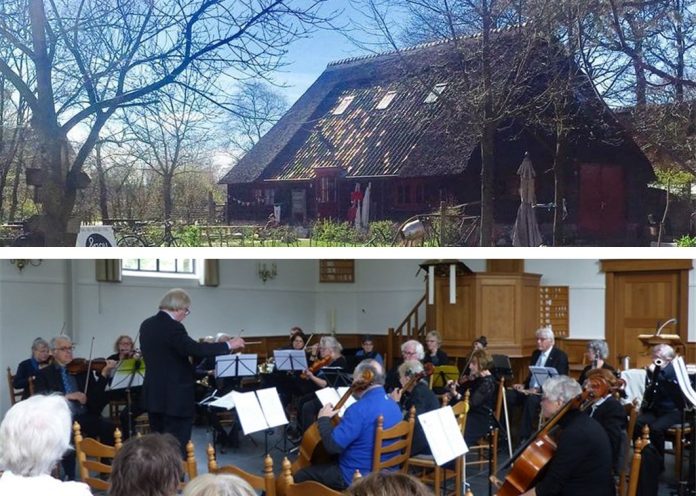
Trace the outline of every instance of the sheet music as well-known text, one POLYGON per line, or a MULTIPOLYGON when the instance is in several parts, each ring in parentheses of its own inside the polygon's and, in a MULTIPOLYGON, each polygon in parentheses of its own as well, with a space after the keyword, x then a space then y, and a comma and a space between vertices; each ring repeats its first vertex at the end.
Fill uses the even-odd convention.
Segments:
POLYGON ((451 406, 446 406, 433 411, 427 412, 418 416, 418 420, 422 427, 434 458, 437 465, 441 466, 459 456, 468 452, 469 450, 463 438, 455 416, 451 406))
POLYGON ((281 402, 276 388, 274 387, 257 390, 256 393, 260 405, 263 412, 269 428, 284 425, 288 423, 284 408, 281 402))
POLYGON ((285 349, 283 350, 279 349, 273 351, 276 367, 278 370, 297 371, 301 371, 308 368, 306 353, 304 350, 289 350, 285 349))
POLYGON ((529 366, 530 372, 536 381, 539 387, 543 387, 544 384, 549 378, 554 377, 559 375, 558 371, 553 367, 529 366))
POLYGON ((672 361, 680 388, 687 402, 692 406, 696 406, 696 391, 692 388, 686 365, 682 356, 678 356, 672 361))
POLYGON ((218 399, 209 403, 209 406, 211 406, 228 410, 235 408, 234 396, 233 395, 234 391, 225 395, 218 399))
MULTIPOLYGON (((330 403, 335 406, 350 388, 348 387, 340 387, 338 388, 326 387, 315 392, 320 401, 323 406, 330 403)), ((357 401, 351 395, 338 413, 339 417, 343 416, 347 408, 357 401)))
POLYGON ((254 392, 241 393, 234 391, 232 393, 237 412, 244 434, 247 435, 251 433, 264 430, 269 427, 260 405, 254 392))
POLYGON ((129 387, 138 387, 143 385, 145 372, 146 370, 144 360, 132 358, 122 360, 115 371, 109 386, 108 385, 107 390, 114 390, 125 389, 129 387))

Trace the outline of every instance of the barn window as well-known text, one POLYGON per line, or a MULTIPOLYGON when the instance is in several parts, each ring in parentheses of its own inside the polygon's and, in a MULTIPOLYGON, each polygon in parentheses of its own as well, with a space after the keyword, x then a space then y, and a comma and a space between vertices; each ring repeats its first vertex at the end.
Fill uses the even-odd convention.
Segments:
POLYGON ((440 96, 444 91, 448 83, 437 83, 434 87, 423 102, 428 104, 436 102, 440 96))
POLYGON ((396 91, 388 91, 382 98, 379 102, 376 107, 377 110, 382 110, 387 108, 394 99, 397 93, 396 91))
POLYGON ((332 112, 333 115, 340 115, 345 112, 345 111, 354 99, 354 96, 345 96, 340 99, 339 103, 332 112))

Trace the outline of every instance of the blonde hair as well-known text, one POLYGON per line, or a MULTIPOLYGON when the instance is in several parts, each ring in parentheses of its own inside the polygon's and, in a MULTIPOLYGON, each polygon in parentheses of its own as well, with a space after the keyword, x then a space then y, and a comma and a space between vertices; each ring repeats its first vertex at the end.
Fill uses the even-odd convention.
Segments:
POLYGON ((208 473, 197 476, 186 485, 183 494, 185 496, 256 496, 257 494, 248 482, 241 478, 235 475, 223 473, 216 474, 208 473))
POLYGON ((442 342, 442 338, 440 334, 437 330, 432 330, 426 334, 426 340, 430 337, 434 338, 437 342, 439 348, 442 342))

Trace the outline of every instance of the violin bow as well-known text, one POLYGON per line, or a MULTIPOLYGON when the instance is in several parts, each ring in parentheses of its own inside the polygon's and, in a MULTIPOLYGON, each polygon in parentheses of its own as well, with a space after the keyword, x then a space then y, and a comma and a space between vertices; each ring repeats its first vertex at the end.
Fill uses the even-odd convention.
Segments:
POLYGON ((84 393, 86 397, 88 389, 89 383, 89 375, 92 363, 93 349, 95 337, 93 336, 92 335, 90 347, 90 352, 88 360, 86 375, 85 382, 84 393))

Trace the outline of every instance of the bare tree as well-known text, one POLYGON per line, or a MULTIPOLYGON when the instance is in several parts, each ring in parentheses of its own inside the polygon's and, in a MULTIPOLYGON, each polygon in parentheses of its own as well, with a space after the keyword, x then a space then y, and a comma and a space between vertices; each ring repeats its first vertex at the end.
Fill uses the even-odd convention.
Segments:
POLYGON ((44 174, 40 195, 43 211, 43 231, 47 246, 63 245, 68 220, 74 209, 78 187, 84 186, 83 167, 99 137, 100 131, 118 109, 144 105, 152 94, 179 80, 186 72, 194 72, 213 80, 223 71, 250 76, 264 76, 279 65, 288 43, 307 34, 316 26, 326 21, 319 12, 326 0, 47 0, 4 0, 4 15, 0 19, 0 46, 25 56, 32 62, 27 78, 10 59, 0 58, 0 71, 27 103, 44 174), (67 134, 78 131, 84 135, 80 145, 73 150, 67 134))

